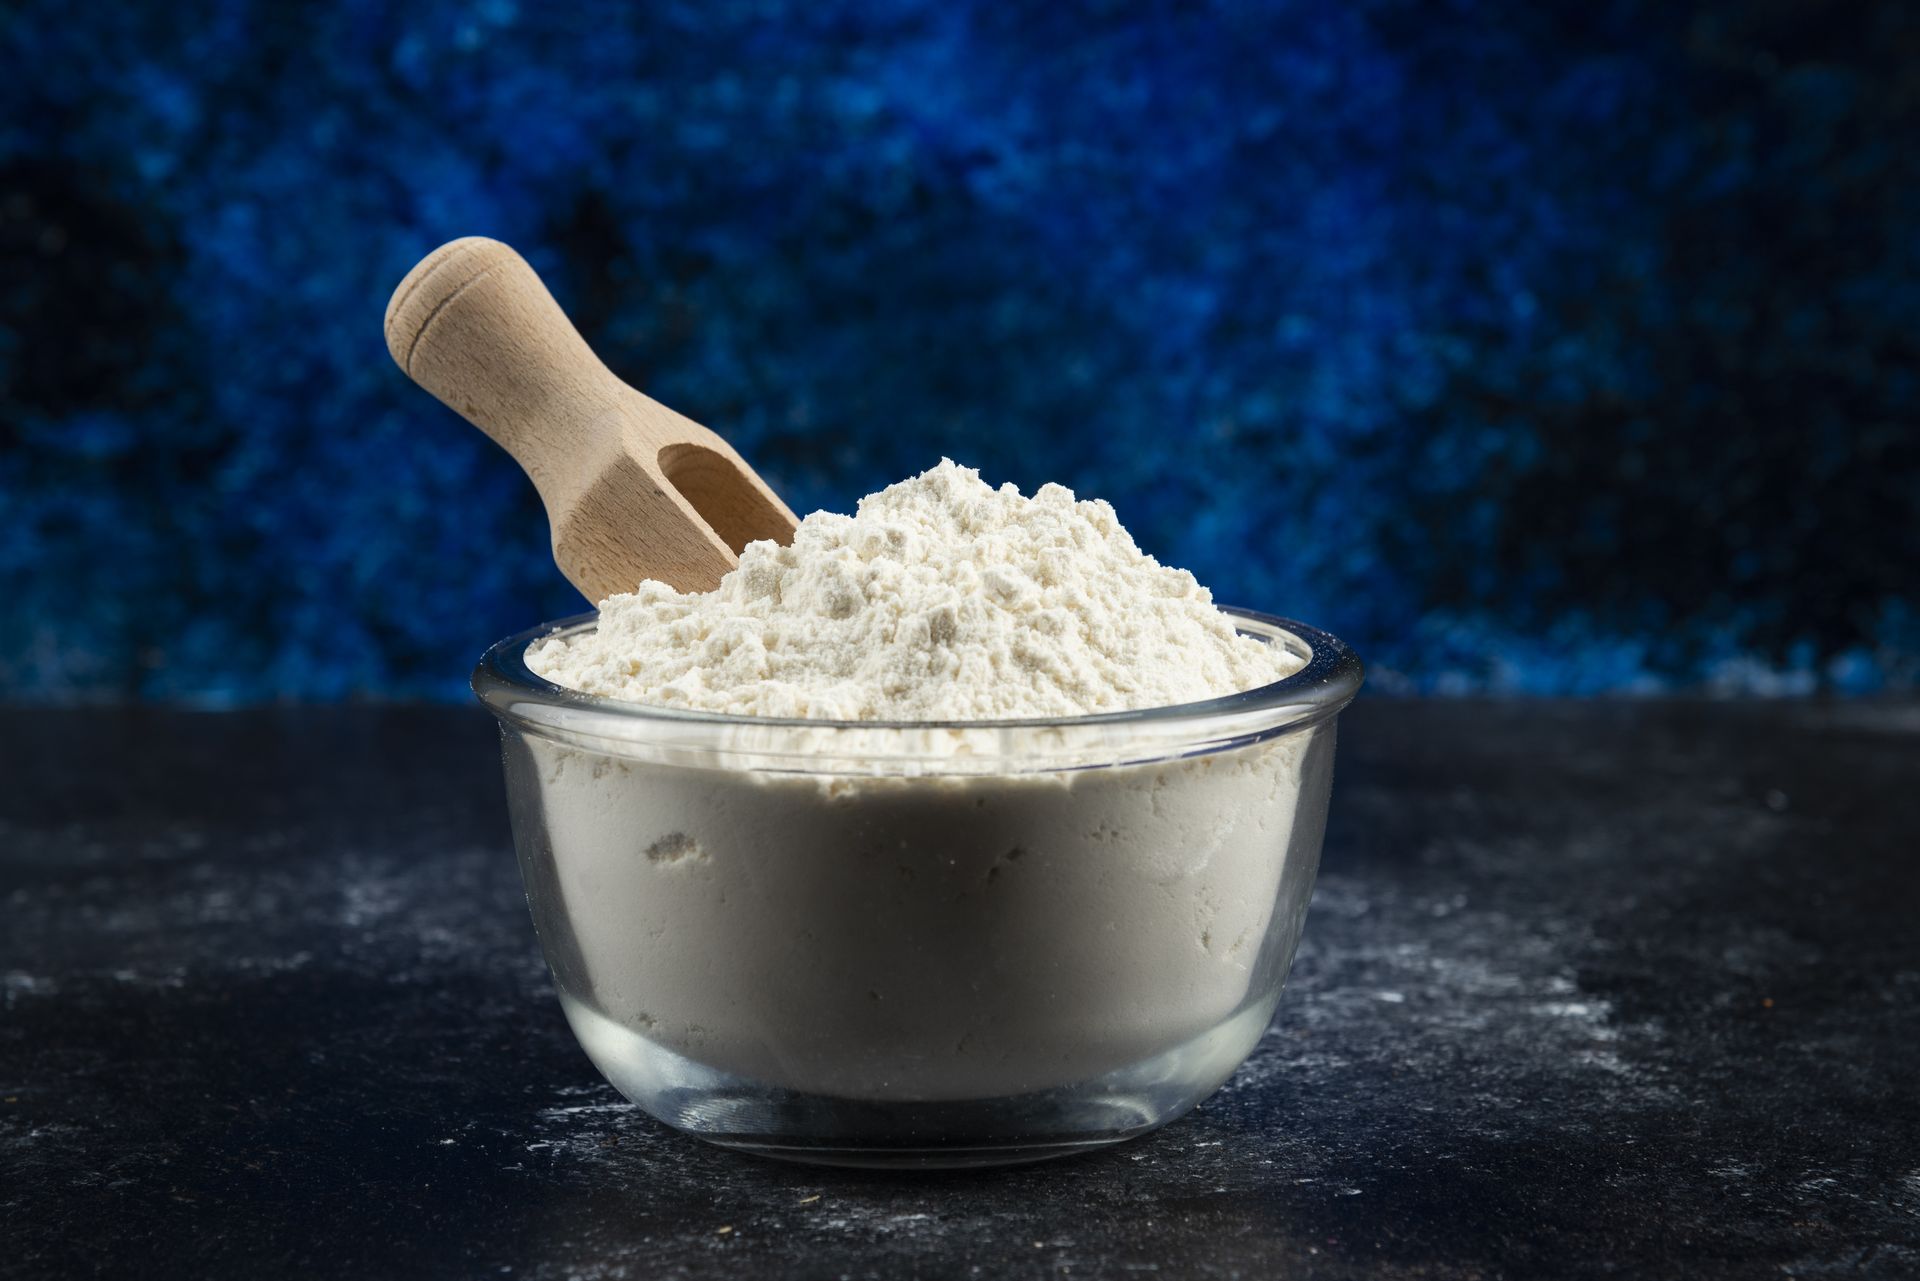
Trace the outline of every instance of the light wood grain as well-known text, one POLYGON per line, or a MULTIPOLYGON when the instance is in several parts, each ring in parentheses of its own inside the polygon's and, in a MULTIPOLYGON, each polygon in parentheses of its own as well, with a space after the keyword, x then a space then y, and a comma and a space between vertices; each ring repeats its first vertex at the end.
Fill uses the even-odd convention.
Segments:
POLYGON ((687 592, 712 590, 751 540, 790 541, 797 521, 782 501, 720 436, 626 385, 592 352, 531 267, 506 244, 472 236, 448 243, 428 255, 399 283, 386 312, 385 331, 389 349, 402 371, 506 448, 533 481, 548 511, 555 560, 570 581, 595 603, 652 577, 687 592))

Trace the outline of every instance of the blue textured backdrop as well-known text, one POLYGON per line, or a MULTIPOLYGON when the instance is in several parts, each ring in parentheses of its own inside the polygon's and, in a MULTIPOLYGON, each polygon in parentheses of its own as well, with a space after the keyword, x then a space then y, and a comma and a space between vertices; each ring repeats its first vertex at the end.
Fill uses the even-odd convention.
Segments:
POLYGON ((1482 4, 1397 0, 1206 6, 790 1, 672 4, 220 3, 70 7, 31 0, 0 18, 0 255, 0 696, 236 700, 460 693, 469 663, 493 637, 580 605, 550 565, 540 505, 507 457, 397 374, 379 337, 386 295, 415 258, 447 237, 486 232, 526 251, 616 370, 734 440, 799 508, 837 506, 948 454, 1027 488, 1052 478, 1112 500, 1147 549, 1194 570, 1223 600, 1299 615, 1350 637, 1389 688, 1552 691, 1911 689, 1920 670, 1920 78, 1920 34, 1910 5, 1753 3, 1482 4))

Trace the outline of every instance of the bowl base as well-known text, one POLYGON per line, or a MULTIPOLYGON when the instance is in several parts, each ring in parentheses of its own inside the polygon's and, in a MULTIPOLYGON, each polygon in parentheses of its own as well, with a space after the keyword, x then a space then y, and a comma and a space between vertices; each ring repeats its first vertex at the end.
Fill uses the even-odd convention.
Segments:
POLYGON ((1030 1164, 1087 1153, 1115 1145, 1157 1129, 1159 1125, 1148 1125, 1129 1132, 1116 1132, 1108 1136, 1015 1146, 990 1146, 973 1149, 947 1147, 886 1149, 795 1146, 733 1140, 709 1135, 694 1135, 716 1146, 774 1160, 796 1164, 870 1170, 931 1171, 976 1169, 1030 1164))
POLYGON ((1017 1095, 957 1100, 861 1099, 793 1091, 732 1076, 655 1043, 562 991, 562 1006, 588 1055, 622 1095, 671 1127, 719 1146, 783 1161, 844 1167, 941 1170, 1030 1163, 1083 1153, 1137 1138, 1181 1116, 1220 1086, 1249 1053, 1271 1018, 1274 1000, 1253 1003, 1214 1028, 1158 1054, 1085 1082, 1017 1095))
POLYGON ((887 1104, 890 1116, 884 1124, 866 1123, 841 1140, 800 1137, 820 1123, 845 1126, 850 1100, 824 1099, 769 1107, 766 1100, 724 1100, 709 1095, 698 1102, 697 1116, 649 1111, 675 1128, 721 1147, 788 1162, 871 1169, 963 1169, 1031 1163, 1079 1154, 1120 1143, 1155 1130, 1180 1113, 1155 1117, 1149 1100, 1078 1099, 1069 1104, 1042 1096, 1020 1100, 985 1100, 964 1104, 887 1104), (1046 1129, 1021 1135, 1021 1113, 1046 1129))

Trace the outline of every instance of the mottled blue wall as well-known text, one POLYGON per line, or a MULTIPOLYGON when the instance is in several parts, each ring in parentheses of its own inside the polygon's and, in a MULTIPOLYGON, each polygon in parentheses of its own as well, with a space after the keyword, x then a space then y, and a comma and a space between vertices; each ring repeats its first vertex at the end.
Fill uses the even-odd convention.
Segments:
POLYGON ((652 4, 86 5, 27 0, 0 20, 0 697, 208 700, 460 694, 471 659, 497 635, 580 606, 550 563, 539 502, 505 455, 397 374, 379 333, 391 286, 433 244, 468 232, 500 236, 533 259, 616 370, 734 440, 799 508, 834 507, 948 454, 1027 488, 1051 478, 1113 501, 1148 550, 1192 569, 1226 601, 1294 614, 1349 636, 1391 689, 1911 689, 1920 666, 1920 29, 1902 4, 1405 2, 1082 6, 931 0, 652 4))

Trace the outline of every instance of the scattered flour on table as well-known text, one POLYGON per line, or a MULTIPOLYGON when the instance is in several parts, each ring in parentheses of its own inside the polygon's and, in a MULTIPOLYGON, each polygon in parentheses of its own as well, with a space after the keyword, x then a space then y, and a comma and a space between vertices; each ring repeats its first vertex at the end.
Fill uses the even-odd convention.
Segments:
POLYGON ((754 542, 714 592, 686 595, 653 580, 603 602, 594 632, 537 642, 526 655, 532 670, 562 686, 626 701, 736 714, 845 720, 965 720, 1082 715, 1195 702, 1261 686, 1293 673, 1303 662, 1283 649, 1240 635, 1193 576, 1143 554, 1105 501, 1077 501, 1072 491, 1052 483, 1025 498, 1012 484, 993 489, 973 470, 943 459, 938 466, 862 500, 853 516, 818 511, 802 520, 791 546, 754 542))

